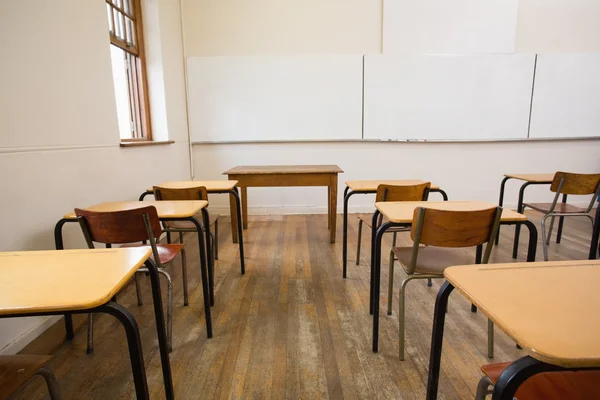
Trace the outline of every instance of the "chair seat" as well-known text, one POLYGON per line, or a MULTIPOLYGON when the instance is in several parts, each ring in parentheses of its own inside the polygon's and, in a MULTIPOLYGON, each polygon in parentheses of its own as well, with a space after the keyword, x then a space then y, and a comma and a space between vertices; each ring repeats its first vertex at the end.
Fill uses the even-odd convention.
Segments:
MULTIPOLYGON (((566 399, 573 400, 596 399, 600 398, 600 371, 567 371, 563 372, 542 373, 535 375, 524 382, 517 391, 515 397, 519 400, 553 400, 566 399)), ((481 367, 482 372, 495 384, 501 374, 511 363, 508 362, 485 365, 481 367)))
MULTIPOLYGON (((170 262, 181 252, 184 247, 184 244, 158 244, 158 242, 156 246, 158 252, 161 264, 164 265, 170 262)), ((137 247, 141 246, 138 242, 133 244, 125 244, 119 247, 137 247)), ((154 256, 152 254, 150 258, 154 260, 154 256)))
MULTIPOLYGON (((464 249, 460 248, 447 248, 428 246, 421 246, 418 253, 416 268, 414 272, 417 274, 428 274, 443 275, 444 270, 450 266, 459 265, 469 265, 475 262, 473 255, 464 249)), ((391 249, 402 266, 404 270, 408 273, 412 256, 412 247, 398 247, 391 249)))
MULTIPOLYGON (((165 228, 171 230, 186 230, 195 231, 196 227, 193 222, 187 221, 181 220, 183 221, 172 221, 164 223, 165 228)), ((213 215, 209 213, 209 226, 213 226, 218 219, 220 215, 218 214, 213 215)), ((193 217, 202 224, 202 216, 200 215, 193 217)))
MULTIPOLYGON (((566 213, 564 214, 573 213, 585 213, 586 209, 574 206, 567 203, 557 203, 554 209, 554 212, 559 213, 566 213)), ((533 209, 539 211, 543 213, 547 213, 551 210, 552 203, 525 203, 524 205, 533 209)))
MULTIPOLYGON (((370 228, 372 227, 372 215, 366 215, 368 216, 362 215, 358 215, 358 219, 363 221, 364 224, 370 228)), ((411 230, 411 228, 409 227, 392 227, 385 232, 407 232, 411 230)), ((387 221, 384 217, 383 222, 383 223, 387 222, 387 221)))

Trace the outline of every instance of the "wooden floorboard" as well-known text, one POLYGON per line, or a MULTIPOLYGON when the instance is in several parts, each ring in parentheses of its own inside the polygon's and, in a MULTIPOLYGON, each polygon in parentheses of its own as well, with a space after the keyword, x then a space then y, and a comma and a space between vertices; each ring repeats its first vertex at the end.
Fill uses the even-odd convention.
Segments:
MULTIPOLYGON (((232 241, 226 217, 221 220, 219 259, 215 267, 215 305, 212 310, 214 337, 207 340, 206 335, 196 238, 186 234, 190 296, 190 305, 184 308, 180 259, 168 267, 174 286, 173 350, 171 360, 176 397, 182 399, 420 399, 425 396, 434 300, 442 282, 438 280, 429 288, 424 280, 410 282, 407 291, 406 320, 406 361, 398 360, 398 287, 405 274, 398 267, 394 273, 393 316, 386 315, 390 236, 385 238, 382 259, 382 280, 380 353, 371 353, 371 318, 368 313, 369 287, 370 229, 364 229, 360 265, 355 265, 357 222, 356 216, 349 216, 348 279, 341 278, 341 227, 336 245, 329 244, 326 215, 251 216, 248 230, 244 231, 246 250, 246 275, 241 276, 237 246, 232 241)), ((51 344, 64 336, 62 320, 24 349, 23 354, 54 354, 49 366, 57 376, 64 399, 100 399, 133 398, 134 392, 124 331, 116 320, 108 316, 95 316, 95 354, 86 356, 86 326, 78 319, 79 329, 73 342, 63 342, 57 347, 51 344)), ((469 303, 457 292, 451 296, 447 318, 439 399, 472 399, 480 376, 479 367, 487 362, 487 321, 481 313, 471 313, 469 303)), ((119 301, 134 314, 140 327, 151 398, 161 399, 164 395, 148 277, 142 277, 144 305, 137 306, 134 287, 130 285, 119 296, 119 301)), ((562 244, 551 243, 549 255, 551 260, 587 259, 592 225, 584 218, 566 219, 562 244)), ((496 329, 494 362, 513 360, 524 354, 508 336, 496 329)), ((502 227, 500 243, 492 253, 491 262, 511 262, 513 227, 502 227)), ((44 399, 47 395, 41 382, 34 382, 17 399, 44 399)), ((518 261, 525 261, 528 235, 523 228, 518 261)), ((407 233, 398 235, 398 246, 411 244, 407 233)), ((542 260, 541 237, 536 258, 542 260)), ((530 216, 539 228, 539 213, 530 216)))

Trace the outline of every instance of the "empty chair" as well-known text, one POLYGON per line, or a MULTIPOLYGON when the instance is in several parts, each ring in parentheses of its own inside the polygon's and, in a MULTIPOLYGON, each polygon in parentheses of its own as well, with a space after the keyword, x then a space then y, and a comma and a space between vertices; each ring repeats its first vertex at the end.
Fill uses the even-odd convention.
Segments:
MULTIPOLYGON (((600 174, 582 174, 563 172, 558 171, 555 175, 550 190, 556 194, 552 203, 524 203, 522 208, 529 207, 544 214, 541 221, 544 260, 548 262, 548 247, 551 238, 555 217, 561 217, 584 216, 589 218, 593 226, 594 221, 593 217, 589 214, 600 191, 600 174), (567 203, 558 203, 560 194, 565 195, 594 195, 591 200, 587 208, 577 207, 567 203), (550 226, 546 236, 546 220, 551 217, 550 226)), ((561 240, 557 235, 557 243, 561 240)))
MULTIPOLYGON (((168 285, 167 298, 167 343, 170 351, 172 348, 172 284, 170 276, 164 269, 166 265, 174 260, 177 255, 181 253, 184 297, 184 305, 188 305, 187 277, 186 258, 183 244, 156 244, 163 231, 154 205, 131 210, 111 212, 98 212, 79 209, 75 210, 89 248, 94 248, 94 242, 101 243, 108 245, 117 244, 128 246, 140 246, 136 242, 148 242, 152 249, 151 259, 156 264, 159 273, 165 277, 168 285)), ((88 342, 87 353, 93 353, 93 316, 89 313, 88 324, 88 342)), ((136 286, 139 304, 141 304, 141 297, 136 273, 136 286)), ((140 268, 137 273, 144 273, 148 272, 147 268, 140 268)))
MULTIPOLYGON (((461 248, 473 247, 487 243, 482 260, 483 265, 487 263, 490 255, 494 238, 497 235, 502 209, 498 207, 473 211, 452 211, 418 207, 414 212, 411 230, 411 238, 414 242, 412 247, 393 247, 390 253, 388 305, 388 314, 392 314, 393 275, 395 258, 397 259, 407 275, 400 285, 398 318, 399 322, 399 358, 404 361, 404 331, 405 297, 406 286, 409 281, 417 279, 443 278, 444 270, 449 266, 474 264, 473 255, 461 248)), ((493 358, 493 327, 492 322, 488 320, 488 356, 493 358)))
MULTIPOLYGON (((377 187, 376 202, 418 201, 426 201, 428 198, 429 190, 431 185, 430 181, 425 183, 414 185, 392 185, 382 184, 377 187)), ((362 231, 363 223, 371 229, 372 220, 371 216, 359 216, 358 237, 356 261, 356 265, 360 265, 360 257, 362 237, 362 231)), ((411 228, 401 227, 392 227, 386 232, 394 232, 392 246, 396 245, 397 232, 409 231, 411 228)), ((378 221, 378 226, 382 225, 382 215, 378 221)))
POLYGON ((44 366, 52 357, 44 355, 6 355, 0 357, 0 399, 3 400, 9 398, 15 394, 36 375, 40 376, 45 380, 51 400, 58 400, 61 398, 58 384, 55 377, 51 371, 44 366))
MULTIPOLYGON (((600 379, 600 371, 595 371, 580 371, 548 372, 535 375, 526 380, 518 389, 514 397, 519 400, 575 400, 600 399, 600 385, 597 383, 600 379)), ((482 366, 481 369, 484 375, 479 382, 476 394, 476 400, 485 400, 487 396, 493 394, 493 385, 495 385, 501 374, 510 364, 511 362, 491 364, 482 366)))

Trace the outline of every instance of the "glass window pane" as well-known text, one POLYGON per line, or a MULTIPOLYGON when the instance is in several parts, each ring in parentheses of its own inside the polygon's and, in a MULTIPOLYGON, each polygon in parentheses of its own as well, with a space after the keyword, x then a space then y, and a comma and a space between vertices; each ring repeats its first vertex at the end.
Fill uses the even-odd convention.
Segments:
POLYGON ((107 15, 109 27, 109 32, 112 34, 114 34, 114 26, 113 21, 112 8, 111 6, 107 4, 106 6, 107 8, 107 15))
POLYGON ((130 4, 130 0, 123 0, 123 7, 125 11, 126 14, 131 15, 132 15, 131 7, 130 4))
POLYGON ((128 81, 128 76, 126 68, 126 53, 118 47, 111 45, 111 56, 113 77, 116 103, 118 126, 121 139, 129 139, 133 137, 133 120, 131 112, 130 83, 128 81))
POLYGON ((125 18, 126 20, 126 25, 127 33, 128 43, 135 46, 136 44, 135 34, 133 21, 129 18, 125 18))

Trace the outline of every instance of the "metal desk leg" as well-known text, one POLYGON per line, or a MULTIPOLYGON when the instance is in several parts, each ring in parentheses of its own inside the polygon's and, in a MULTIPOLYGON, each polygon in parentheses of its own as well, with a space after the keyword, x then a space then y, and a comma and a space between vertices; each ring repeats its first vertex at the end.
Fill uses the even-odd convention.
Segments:
MULTIPOLYGON (((529 239, 527 257, 527 262, 535 262, 536 256, 538 237, 537 229, 534 223, 529 220, 527 220, 522 223, 528 228, 529 232, 529 239)), ((519 226, 520 224, 516 225, 519 226)))
POLYGON ((381 263, 381 245, 383 236, 387 229, 395 224, 388 222, 381 225, 377 230, 375 241, 374 257, 373 268, 374 274, 371 279, 373 283, 372 285, 373 291, 372 295, 373 303, 373 352, 377 352, 378 350, 379 311, 380 291, 381 263))
POLYGON ((148 191, 148 190, 146 191, 140 195, 138 200, 142 202, 147 195, 152 195, 154 194, 153 191, 148 191))
MULTIPOLYGON (((78 222, 76 221, 68 220, 63 218, 57 222, 54 229, 55 249, 58 250, 64 250, 64 245, 62 231, 63 225, 68 222, 78 222)), ((71 341, 74 337, 74 332, 72 318, 72 314, 65 314, 64 319, 66 334, 66 339, 71 341)))
MULTIPOLYGON (((557 233, 556 242, 558 244, 560 243, 562 234, 564 220, 564 216, 560 216, 562 217, 559 217, 559 221, 557 233)), ((562 202, 564 205, 567 201, 567 194, 563 194, 562 198, 562 202)))
POLYGON ((443 201, 448 201, 448 197, 445 191, 439 188, 438 189, 432 190, 429 191, 432 192, 437 192, 441 194, 443 199, 443 201))
POLYGON ((208 270, 208 274, 210 293, 210 302, 211 306, 214 306, 214 264, 212 256, 212 248, 210 232, 210 223, 208 211, 206 208, 202 208, 203 223, 205 228, 204 230, 206 241, 206 254, 208 270))
POLYGON ((167 340, 161 294, 161 290, 158 270, 155 263, 149 258, 146 263, 150 276, 156 325, 162 367, 166 398, 169 399, 174 399, 174 392, 169 355, 168 345, 167 340))
POLYGON ((437 399, 442 350, 445 319, 449 296, 454 288, 449 282, 445 282, 440 289, 437 296, 434 311, 429 367, 426 400, 432 400, 437 399))
POLYGON ((205 244, 202 226, 194 217, 188 219, 193 222, 196 227, 198 239, 201 272, 203 291, 203 295, 205 314, 207 334, 208 339, 213 337, 212 326, 210 305, 209 286, 206 259, 205 244))
POLYGON ((371 240, 371 251, 370 274, 370 305, 369 309, 372 316, 373 314, 374 287, 375 263, 375 243, 377 222, 380 214, 379 210, 376 210, 373 215, 372 219, 371 240))
POLYGON ((243 236, 242 225, 241 206, 241 202, 240 197, 237 191, 237 187, 228 192, 235 198, 236 206, 235 205, 236 210, 237 224, 236 223, 240 258, 241 273, 245 275, 245 264, 244 251, 243 236))
POLYGON ((593 227, 593 231, 592 238, 590 246, 589 257, 590 260, 596 259, 597 255, 598 246, 600 235, 600 203, 599 203, 596 210, 595 218, 593 227))
MULTIPOLYGON (((503 206, 503 202, 505 189, 505 185, 507 181, 507 180, 512 179, 509 177, 504 177, 504 178, 501 183, 500 189, 499 202, 499 206, 501 207, 503 206)), ((500 244, 499 243, 500 231, 500 227, 499 227, 495 242, 496 245, 500 244)))
MULTIPOLYGON (((478 245, 476 248, 476 257, 475 264, 481 264, 482 258, 483 247, 482 245, 478 245)), ((471 312, 477 312, 477 307, 473 304, 471 304, 471 312)))

